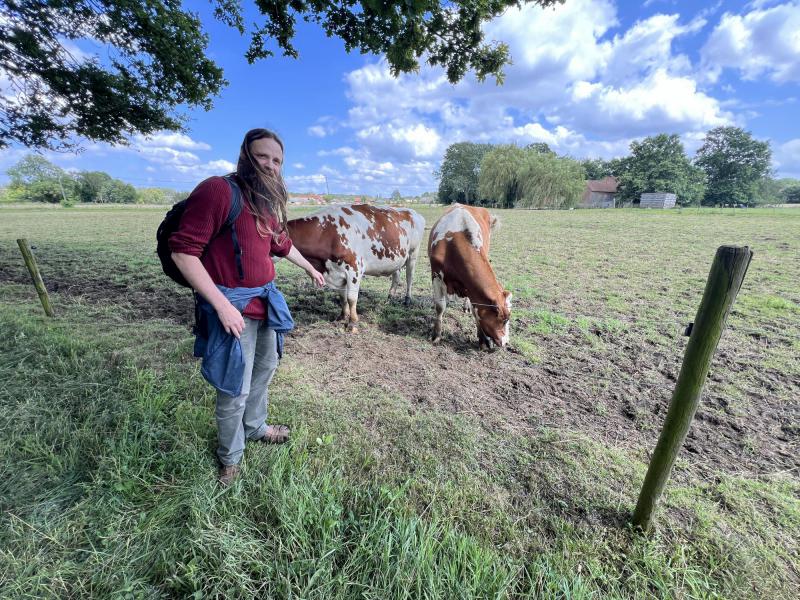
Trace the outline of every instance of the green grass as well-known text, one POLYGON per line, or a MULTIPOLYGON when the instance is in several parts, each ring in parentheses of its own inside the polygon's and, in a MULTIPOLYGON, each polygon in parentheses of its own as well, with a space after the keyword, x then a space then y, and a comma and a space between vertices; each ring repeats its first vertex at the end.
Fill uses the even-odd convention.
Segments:
MULTIPOLYGON (((656 532, 645 538, 626 526, 647 466, 641 449, 596 438, 577 428, 512 428, 498 416, 477 417, 413 404, 403 395, 361 378, 333 390, 313 361, 287 357, 271 387, 271 418, 292 425, 292 443, 282 447, 247 447, 240 480, 224 492, 215 485, 213 397, 192 359, 188 327, 150 313, 136 297, 178 300, 156 266, 150 236, 162 210, 66 210, 2 209, 0 222, 0 322, 4 342, 0 356, 0 597, 228 597, 321 598, 789 598, 800 593, 800 481, 794 471, 757 476, 716 468, 697 472, 683 454, 657 514, 656 532), (29 283, 6 281, 8 273, 20 274, 12 238, 25 235, 35 242, 45 279, 110 282, 121 290, 112 302, 60 291, 53 294, 57 319, 44 319, 29 283)), ((721 349, 739 348, 749 359, 734 376, 709 382, 710 389, 747 411, 763 372, 796 373, 798 265, 787 259, 798 251, 797 218, 779 211, 738 211, 735 219, 702 212, 575 211, 571 213, 502 212, 503 228, 493 244, 493 260, 501 280, 514 282, 513 359, 547 367, 555 360, 578 361, 587 352, 600 361, 585 389, 595 400, 594 419, 609 416, 610 394, 627 375, 616 367, 627 346, 645 337, 653 354, 674 351, 674 330, 693 317, 715 243, 735 240, 755 246, 756 258, 721 349), (759 255, 758 239, 775 236, 787 246, 759 255), (658 235, 667 247, 648 248, 658 235), (769 346, 752 334, 768 333, 769 346), (691 241, 693 252, 676 252, 691 241)), ((409 336, 423 343, 429 308, 421 301, 409 310, 385 300, 386 280, 369 281, 361 304, 366 336, 409 336)), ((298 322, 311 329, 329 327, 315 310, 336 314, 335 302, 300 285, 300 278, 283 264, 279 267, 298 322)), ((771 379, 775 394, 795 408, 797 384, 787 377, 771 379)), ((469 317, 452 308, 448 325, 473 336, 469 317)), ((416 277, 417 299, 430 289, 424 264, 416 277)), ((643 387, 655 385, 650 369, 641 373, 643 387)))

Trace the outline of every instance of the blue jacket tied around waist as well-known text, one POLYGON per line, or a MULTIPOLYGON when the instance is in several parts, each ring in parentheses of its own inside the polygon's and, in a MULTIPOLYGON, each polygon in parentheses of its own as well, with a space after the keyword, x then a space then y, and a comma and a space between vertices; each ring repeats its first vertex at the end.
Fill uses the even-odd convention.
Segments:
MULTIPOLYGON (((244 375, 244 362, 240 340, 225 331, 214 308, 200 296, 196 294, 197 304, 195 334, 194 357, 202 357, 201 372, 204 378, 219 391, 230 396, 237 396, 241 394, 244 375)), ((294 323, 284 297, 272 281, 264 286, 252 288, 243 287, 231 288, 219 285, 217 287, 234 306, 241 312, 254 297, 264 298, 267 310, 266 326, 276 332, 277 350, 278 356, 282 358, 284 335, 294 328, 294 323)))

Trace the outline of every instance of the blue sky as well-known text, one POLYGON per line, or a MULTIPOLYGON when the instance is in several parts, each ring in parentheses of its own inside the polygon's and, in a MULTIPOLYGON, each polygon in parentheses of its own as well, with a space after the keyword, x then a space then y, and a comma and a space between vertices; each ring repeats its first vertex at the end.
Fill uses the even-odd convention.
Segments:
MULTIPOLYGON (((286 144, 285 177, 292 192, 329 192, 389 195, 395 188, 408 195, 437 189, 434 173, 448 145, 460 141, 525 144, 544 141, 558 152, 579 158, 624 156, 632 140, 663 132, 680 134, 689 153, 694 154, 707 130, 720 125, 738 125, 771 142, 776 176, 800 176, 800 1, 720 1, 648 0, 644 2, 604 0, 569 0, 561 7, 545 10, 535 7, 512 10, 485 26, 487 40, 502 40, 510 45, 514 65, 507 67, 505 84, 479 83, 471 75, 455 86, 448 83, 442 71, 423 66, 418 74, 392 78, 382 57, 346 53, 339 38, 326 38, 319 28, 299 22, 295 43, 300 59, 270 58, 249 66, 243 56, 249 40, 212 19, 209 2, 189 2, 185 6, 199 13, 210 36, 209 52, 229 81, 211 111, 191 110, 186 134, 163 133, 148 139, 134 138, 126 148, 86 142, 80 154, 46 154, 55 163, 68 170, 101 170, 137 186, 157 186, 188 190, 205 177, 233 169, 243 132, 253 127, 270 127, 280 134, 286 144)), ((8 180, 3 173, 27 151, 16 146, 0 152, 0 182, 8 180)), ((84 53, 97 51, 89 42, 78 44, 84 53)))

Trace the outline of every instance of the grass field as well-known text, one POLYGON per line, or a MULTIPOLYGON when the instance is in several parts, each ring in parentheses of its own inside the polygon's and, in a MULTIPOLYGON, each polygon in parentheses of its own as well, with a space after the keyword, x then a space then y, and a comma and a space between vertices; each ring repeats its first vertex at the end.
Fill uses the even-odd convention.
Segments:
MULTIPOLYGON (((479 353, 472 319, 453 305, 446 314, 444 342, 433 348, 427 340, 432 320, 429 267, 421 260, 411 308, 386 299, 389 279, 369 279, 359 301, 361 333, 348 335, 333 320, 338 310, 332 293, 312 289, 294 267, 281 261, 278 279, 298 322, 271 390, 271 420, 292 425, 292 442, 284 447, 247 447, 242 478, 227 491, 215 485, 213 396, 191 356, 191 296, 161 275, 154 252, 154 233, 164 208, 0 208, 0 597, 215 597, 318 598, 791 598, 800 594, 800 210, 498 211, 503 224, 492 240, 492 259, 500 281, 515 294, 509 351, 479 353), (677 377, 686 343, 682 329, 693 320, 715 250, 721 244, 750 245, 756 253, 717 352, 696 419, 656 516, 656 530, 649 536, 636 535, 627 525, 677 377), (32 244, 58 316, 45 319, 14 241, 25 236, 32 244)), ((431 225, 442 208, 421 210, 431 225)))

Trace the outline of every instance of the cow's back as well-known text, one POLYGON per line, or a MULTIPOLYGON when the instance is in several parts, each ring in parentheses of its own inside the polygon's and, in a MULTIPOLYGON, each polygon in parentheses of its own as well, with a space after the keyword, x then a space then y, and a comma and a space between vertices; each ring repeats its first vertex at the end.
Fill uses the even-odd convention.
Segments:
POLYGON ((365 233, 360 230, 355 243, 358 247, 358 254, 364 259, 364 271, 366 275, 387 275, 395 272, 406 264, 411 254, 416 254, 421 243, 424 233, 424 219, 415 211, 408 209, 380 208, 368 205, 355 205, 350 208, 362 215, 369 224, 365 233))
POLYGON ((393 273, 406 264, 409 254, 417 251, 424 234, 424 219, 415 211, 408 209, 379 208, 369 205, 352 205, 325 208, 310 215, 289 222, 290 237, 305 257, 314 257, 318 263, 328 260, 347 262, 367 275, 385 275, 393 273))
POLYGON ((341 231, 347 229, 342 218, 341 207, 329 207, 305 216, 290 220, 287 224, 288 231, 293 243, 304 257, 310 261, 318 270, 324 271, 326 261, 340 262, 350 262, 353 258, 352 253, 344 242, 341 231))
POLYGON ((439 255, 449 252, 475 252, 487 258, 491 232, 492 217, 486 209, 479 207, 471 207, 457 204, 450 207, 435 223, 431 229, 429 239, 428 250, 430 256, 439 255))

